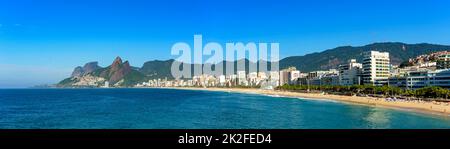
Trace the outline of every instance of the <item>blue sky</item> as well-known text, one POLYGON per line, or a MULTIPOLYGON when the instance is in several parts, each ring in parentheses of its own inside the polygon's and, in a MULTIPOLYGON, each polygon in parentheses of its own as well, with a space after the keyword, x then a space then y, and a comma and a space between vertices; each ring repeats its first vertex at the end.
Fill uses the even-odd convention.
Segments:
POLYGON ((260 1, 226 0, 194 0, 186 1, 164 0, 64 0, 0 0, 0 88, 9 87, 25 87, 38 84, 55 83, 68 76, 75 67, 90 61, 99 61, 101 66, 108 66, 117 55, 130 61, 132 65, 140 67, 145 61, 157 59, 163 60, 173 58, 170 54, 170 48, 174 43, 182 41, 192 43, 194 34, 202 34, 204 42, 212 41, 220 43, 233 42, 280 42, 280 57, 301 55, 347 45, 359 46, 375 42, 394 41, 410 43, 420 43, 424 42, 450 45, 450 2, 446 0, 344 0, 311 0, 307 1, 297 0, 264 0, 260 1))

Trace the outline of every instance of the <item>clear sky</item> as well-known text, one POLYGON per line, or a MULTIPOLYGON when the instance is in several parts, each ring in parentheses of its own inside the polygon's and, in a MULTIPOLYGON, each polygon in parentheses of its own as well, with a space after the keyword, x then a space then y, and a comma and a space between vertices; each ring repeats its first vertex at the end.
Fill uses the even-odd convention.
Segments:
POLYGON ((232 42, 280 42, 280 57, 301 55, 347 45, 359 46, 375 42, 394 41, 410 43, 420 43, 424 42, 450 45, 450 2, 446 0, 330 0, 257 0, 188 0, 184 1, 166 0, 63 0, 0 0, 0 88, 11 87, 25 87, 39 84, 54 83, 70 75, 73 68, 90 61, 98 61, 101 66, 108 66, 116 56, 120 56, 135 66, 141 67, 145 61, 158 59, 163 60, 173 58, 170 54, 170 48, 174 43, 182 41, 192 43, 194 34, 202 34, 204 42, 213 41, 221 43, 232 42))

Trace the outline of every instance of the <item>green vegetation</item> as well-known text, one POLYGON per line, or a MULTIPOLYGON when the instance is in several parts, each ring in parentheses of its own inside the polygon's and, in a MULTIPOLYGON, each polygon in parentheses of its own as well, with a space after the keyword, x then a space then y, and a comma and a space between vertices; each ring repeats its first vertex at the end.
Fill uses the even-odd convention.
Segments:
POLYGON ((147 77, 141 73, 135 70, 132 70, 131 72, 126 75, 123 79, 124 79, 124 81, 122 85, 123 86, 127 87, 131 87, 139 83, 148 81, 147 77))
POLYGON ((368 95, 370 94, 375 95, 379 95, 387 97, 388 96, 406 96, 410 97, 429 98, 442 98, 447 99, 450 95, 450 90, 439 87, 434 86, 422 88, 415 90, 405 90, 398 87, 388 86, 380 86, 364 85, 342 86, 326 86, 308 85, 284 85, 277 88, 279 90, 302 91, 308 91, 308 89, 313 92, 322 91, 335 94, 343 94, 347 95, 364 94, 368 95))
POLYGON ((447 99, 450 95, 450 90, 439 87, 433 86, 431 87, 427 87, 415 90, 416 91, 412 92, 414 94, 412 95, 418 97, 431 98, 443 98, 447 99))
POLYGON ((171 73, 171 66, 174 60, 170 60, 162 61, 154 60, 156 61, 149 61, 144 63, 142 67, 142 68, 139 69, 139 71, 150 79, 161 79, 165 78, 169 79, 173 79, 173 77, 171 73))
MULTIPOLYGON (((105 68, 101 68, 96 70, 90 73, 94 76, 100 76, 102 72, 107 71, 109 72, 110 68, 111 67, 107 67, 105 68)), ((110 76, 105 76, 103 77, 107 80, 109 80, 110 76)), ((106 73, 104 74, 108 74, 110 73, 106 73)))
MULTIPOLYGON (((320 52, 309 54, 302 56, 292 56, 284 58, 280 62, 280 69, 288 68, 290 66, 295 66, 299 70, 305 72, 313 71, 318 70, 325 70, 335 68, 340 64, 344 63, 351 59, 357 59, 358 62, 362 62, 362 53, 366 51, 375 50, 386 52, 390 53, 391 64, 398 65, 406 61, 410 58, 414 58, 420 55, 426 54, 434 52, 441 51, 444 49, 450 49, 450 46, 429 44, 424 43, 422 44, 408 44, 396 42, 387 42, 385 43, 376 43, 364 46, 357 47, 347 46, 339 47, 332 49, 327 50, 320 52)), ((407 65, 406 63, 402 65, 407 65)))
POLYGON ((71 78, 67 78, 63 80, 58 83, 57 86, 60 87, 70 86, 73 82, 74 84, 74 80, 71 78))
MULTIPOLYGON (((390 54, 391 64, 398 65, 405 62, 402 66, 410 65, 407 62, 409 58, 413 58, 417 56, 434 52, 441 51, 444 49, 450 49, 450 46, 429 44, 424 43, 422 44, 408 44, 396 42, 388 42, 384 43, 376 43, 364 46, 357 47, 347 46, 339 47, 319 52, 303 55, 305 56, 291 56, 280 60, 279 65, 281 69, 287 68, 293 66, 302 72, 306 72, 318 70, 325 70, 335 68, 340 64, 344 63, 351 59, 357 59, 358 62, 362 62, 362 53, 366 51, 377 50, 391 53, 390 54)), ((170 79, 174 79, 170 73, 171 65, 174 60, 169 60, 165 61, 148 61, 138 70, 151 79, 165 78, 170 79)), ((248 60, 246 60, 246 70, 248 73, 248 60)), ((271 66, 270 62, 267 66, 271 66)), ((194 68, 193 64, 190 68, 194 68)))

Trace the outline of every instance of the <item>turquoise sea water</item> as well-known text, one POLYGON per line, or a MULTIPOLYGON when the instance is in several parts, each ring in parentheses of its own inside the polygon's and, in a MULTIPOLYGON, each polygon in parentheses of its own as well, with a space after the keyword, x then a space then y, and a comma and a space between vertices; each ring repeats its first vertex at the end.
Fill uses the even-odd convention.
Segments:
POLYGON ((272 128, 279 129, 294 128, 298 129, 319 128, 331 129, 352 128, 450 128, 450 116, 438 116, 399 110, 357 105, 328 101, 298 99, 247 94, 219 92, 165 89, 0 89, 0 128, 4 129, 13 128, 55 128, 59 129, 74 128, 124 128, 133 129, 142 128, 146 129, 159 128, 255 128, 272 128))

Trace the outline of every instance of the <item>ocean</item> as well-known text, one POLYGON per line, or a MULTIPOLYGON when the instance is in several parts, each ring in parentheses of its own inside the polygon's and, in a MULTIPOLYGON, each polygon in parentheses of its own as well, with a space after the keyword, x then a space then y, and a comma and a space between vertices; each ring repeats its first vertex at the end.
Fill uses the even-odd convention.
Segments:
POLYGON ((347 129, 393 129, 450 128, 450 117, 401 110, 342 103, 324 100, 312 100, 237 93, 167 89, 0 89, 0 129, 235 129, 248 129, 347 129))

